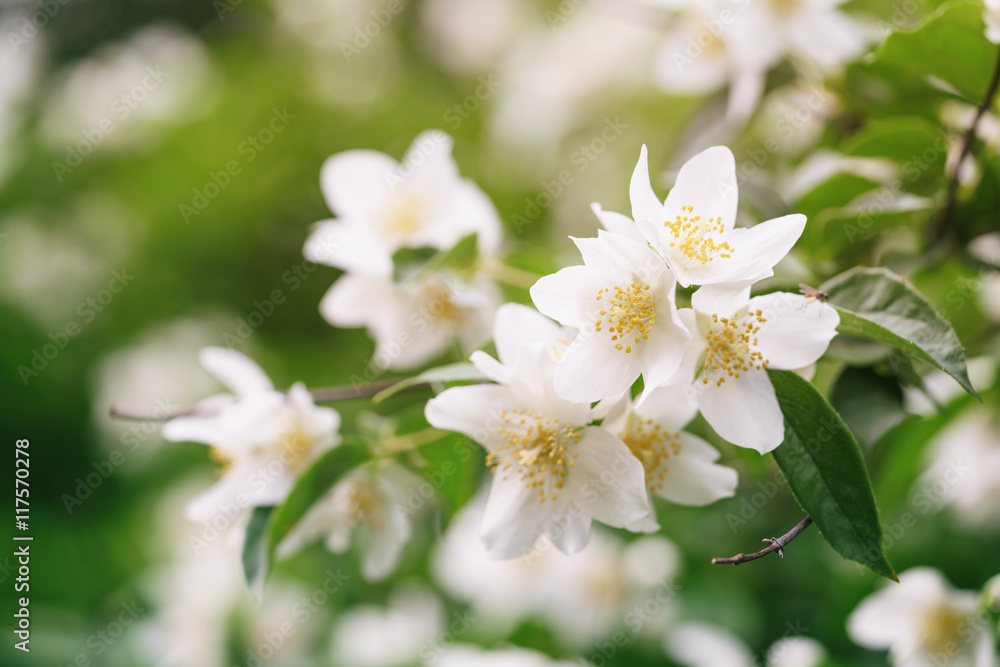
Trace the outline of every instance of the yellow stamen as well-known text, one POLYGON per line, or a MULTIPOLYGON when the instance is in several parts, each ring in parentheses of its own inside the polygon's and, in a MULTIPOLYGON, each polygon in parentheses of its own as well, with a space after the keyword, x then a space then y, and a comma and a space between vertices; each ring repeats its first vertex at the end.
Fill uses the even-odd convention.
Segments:
POLYGON ((599 311, 600 318, 595 321, 596 332, 606 331, 611 334, 610 339, 616 349, 631 353, 632 345, 647 340, 656 320, 655 302, 650 292, 650 285, 639 282, 634 282, 624 288, 617 285, 609 289, 600 289, 595 300, 601 301, 607 295, 606 310, 599 311), (621 343, 627 338, 631 340, 627 344, 621 343))
POLYGON ((558 490, 564 487, 568 469, 573 466, 577 453, 574 448, 581 436, 572 426, 558 424, 558 420, 543 418, 530 411, 512 409, 501 412, 502 423, 497 430, 505 442, 487 456, 486 461, 493 473, 500 472, 505 480, 508 474, 515 474, 529 488, 538 488, 540 502, 556 499, 558 490))
POLYGON ((645 472, 646 487, 651 491, 662 489, 666 474, 670 471, 667 465, 668 457, 678 455, 683 447, 679 441, 680 434, 667 432, 651 419, 643 420, 636 418, 619 437, 625 442, 633 454, 642 462, 645 472))
POLYGON ((710 382, 709 374, 714 376, 716 386, 721 386, 728 377, 739 378, 741 372, 747 372, 753 369, 766 369, 770 362, 757 350, 759 326, 766 322, 761 310, 730 318, 720 317, 716 314, 711 315, 713 323, 709 325, 706 335, 706 357, 702 367, 704 385, 710 382))
POLYGON ((718 238, 725 233, 725 225, 720 217, 704 219, 693 214, 693 206, 682 206, 682 213, 677 215, 673 221, 668 220, 663 223, 675 240, 669 243, 669 247, 673 248, 692 261, 705 265, 718 257, 726 259, 731 257, 735 249, 725 241, 719 243, 718 238))

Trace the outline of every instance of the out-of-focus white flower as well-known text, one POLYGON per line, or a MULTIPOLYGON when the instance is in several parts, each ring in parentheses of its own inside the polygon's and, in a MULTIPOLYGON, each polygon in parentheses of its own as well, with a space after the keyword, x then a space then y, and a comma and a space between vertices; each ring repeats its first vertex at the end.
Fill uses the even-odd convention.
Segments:
POLYGON ((480 350, 471 353, 470 360, 483 374, 501 384, 507 384, 512 380, 519 351, 522 345, 541 344, 548 349, 550 357, 555 361, 559 361, 575 334, 571 329, 560 327, 554 322, 530 307, 514 303, 507 303, 497 309, 494 324, 494 342, 497 352, 497 359, 480 350))
POLYGON ((489 338, 493 317, 500 300, 500 292, 492 281, 480 275, 465 277, 449 271, 438 271, 396 283, 389 276, 360 273, 348 273, 337 280, 321 301, 320 312, 327 321, 338 327, 366 327, 377 344, 373 360, 378 367, 402 370, 411 369, 435 358, 458 341, 465 352, 472 350, 489 338))
POLYGON ((696 622, 687 622, 674 627, 665 638, 664 646, 667 653, 687 667, 753 667, 755 662, 749 648, 737 637, 725 629, 711 624, 696 622))
POLYGON ((783 417, 766 369, 795 370, 809 366, 824 354, 839 325, 839 316, 831 306, 811 297, 780 292, 749 298, 750 287, 730 286, 704 286, 692 296, 692 309, 682 309, 679 314, 694 337, 686 344, 685 360, 677 379, 681 382, 693 381, 700 412, 720 436, 736 445, 767 453, 782 443, 784 434, 783 417))
MULTIPOLYGON (((553 388, 557 365, 546 342, 519 345, 507 384, 452 387, 429 401, 426 407, 426 417, 433 426, 464 433, 488 450, 487 462, 495 474, 483 519, 482 537, 491 554, 498 558, 513 558, 531 551, 539 537, 545 534, 564 553, 575 553, 587 544, 593 519, 619 528, 649 513, 642 466, 620 439, 597 427, 587 425, 596 418, 589 404, 571 402, 560 397, 553 388)), ((495 338, 502 342, 509 336, 516 340, 522 335, 517 330, 506 332, 504 320, 498 320, 495 338)))
POLYGON ((770 667, 817 667, 825 658, 825 649, 815 640, 799 636, 789 636, 775 642, 768 650, 765 659, 757 660, 745 643, 726 629, 712 624, 699 622, 687 622, 674 627, 666 636, 665 645, 666 652, 687 667, 754 667, 760 663, 770 667))
MULTIPOLYGON (((695 416, 698 409, 689 386, 673 386, 657 388, 646 394, 639 404, 634 404, 626 394, 615 400, 601 426, 615 434, 627 444, 632 452, 644 465, 647 491, 677 504, 701 506, 734 495, 738 480, 737 470, 714 463, 720 456, 718 451, 702 439, 680 430, 695 416)), ((654 510, 649 515, 626 527, 633 531, 654 532, 659 529, 654 510)), ((655 507, 650 497, 650 507, 655 507)))
POLYGON ((985 7, 983 17, 986 24, 986 35, 988 40, 996 44, 1000 44, 1000 0, 984 0, 985 7))
POLYGON ((644 537, 623 546, 617 538, 601 530, 595 531, 588 546, 572 556, 566 556, 545 539, 539 541, 535 550, 519 558, 501 561, 493 560, 477 537, 485 498, 481 494, 455 517, 433 555, 432 565, 435 578, 450 595, 469 604, 474 614, 484 619, 501 636, 521 620, 534 619, 552 627, 566 644, 582 648, 592 646, 595 639, 608 636, 623 625, 635 632, 637 623, 654 634, 667 625, 674 616, 673 598, 676 592, 672 580, 679 563, 679 554, 672 543, 661 537, 644 537))
POLYGON ((0 17, 0 34, 8 37, 8 48, 0 49, 0 72, 5 73, 0 79, 0 186, 22 151, 21 141, 26 137, 20 131, 27 116, 25 102, 33 95, 43 64, 45 51, 44 36, 37 34, 31 39, 25 39, 21 33, 25 25, 35 28, 22 13, 12 10, 0 17))
POLYGON ((421 5, 421 18, 427 37, 427 46, 439 61, 452 71, 461 74, 481 72, 495 65, 505 50, 523 33, 532 18, 532 6, 523 0, 429 0, 421 5))
MULTIPOLYGON (((904 387, 904 406, 908 412, 928 416, 938 413, 941 405, 945 405, 966 394, 964 389, 948 374, 937 369, 932 369, 922 377, 923 388, 919 389, 910 387, 904 387)), ((993 386, 997 371, 997 362, 992 356, 982 356, 967 359, 967 368, 971 384, 980 391, 993 386)))
POLYGON ((47 209, 34 205, 13 212, 0 223, 0 232, 6 236, 0 244, 0 297, 17 306, 42 325, 63 332, 71 324, 76 326, 77 334, 94 322, 131 283, 135 267, 127 260, 142 234, 142 221, 116 197, 100 191, 89 191, 75 198, 67 208, 47 209))
POLYGON ((795 156, 816 145, 827 126, 829 118, 839 110, 840 101, 835 92, 817 82, 797 81, 769 93, 761 106, 760 112, 754 122, 754 128, 759 134, 758 145, 764 146, 765 154, 775 153, 785 156, 795 156))
POLYGON ((633 239, 601 230, 597 239, 574 239, 586 264, 567 268, 540 279, 530 290, 533 301, 541 312, 580 332, 566 351, 555 373, 555 389, 560 397, 577 402, 591 402, 618 395, 628 389, 641 374, 647 386, 662 385, 679 367, 684 342, 691 337, 679 320, 674 299, 675 285, 674 277, 661 258, 646 245, 633 239))
POLYGON ((501 239, 501 228, 498 214, 489 198, 470 180, 461 178, 451 154, 452 140, 446 133, 434 130, 422 133, 412 143, 401 163, 382 153, 371 150, 351 150, 329 157, 321 170, 321 186, 328 206, 338 218, 319 222, 304 246, 307 259, 356 273, 391 276, 393 268, 392 256, 398 249, 409 247, 429 247, 444 250, 450 249, 464 236, 476 233, 480 253, 488 255, 496 251, 501 239))
POLYGON ((990 628, 978 618, 978 596, 975 592, 954 590, 938 570, 920 566, 899 574, 899 584, 890 583, 863 600, 847 619, 848 634, 855 643, 876 650, 889 649, 892 665, 904 667, 923 667, 928 665, 945 664, 961 667, 977 667, 994 664, 995 654, 990 628))
POLYGON ((1000 528, 1000 518, 996 509, 1000 506, 1000 425, 994 412, 988 409, 973 409, 961 415, 933 440, 928 450, 930 464, 915 484, 915 488, 930 491, 923 495, 949 507, 952 518, 958 523, 968 528, 1000 528))
POLYGON ((209 397, 199 403, 192 414, 172 419, 163 426, 163 435, 167 440, 200 442, 212 446, 211 455, 220 465, 221 480, 188 504, 187 514, 192 520, 209 521, 214 517, 250 507, 280 504, 290 491, 298 475, 319 455, 339 442, 340 415, 331 408, 317 407, 305 386, 297 382, 286 394, 276 391, 270 380, 258 365, 240 353, 226 348, 209 348, 202 350, 200 357, 201 364, 234 393, 209 397))
POLYGON ((720 0, 709 2, 690 0, 670 5, 682 5, 682 10, 669 29, 654 65, 654 81, 664 91, 675 94, 707 94, 730 84, 728 118, 735 122, 747 119, 756 107, 764 88, 766 72, 786 54, 796 56, 804 65, 829 71, 859 56, 866 46, 868 39, 863 28, 839 8, 840 0, 771 0, 759 2, 720 0))
POLYGON ((332 641, 333 664, 345 667, 391 667, 411 663, 436 647, 435 639, 445 626, 444 610, 440 600, 428 590, 417 587, 405 587, 395 591, 386 608, 364 605, 352 607, 342 614, 334 630, 332 641))
POLYGON ((807 218, 800 214, 792 214, 761 223, 750 228, 735 228, 738 194, 734 155, 724 146, 712 147, 694 156, 681 167, 674 186, 662 204, 650 185, 646 149, 643 145, 630 185, 632 214, 639 232, 665 260, 681 286, 743 281, 755 281, 772 275, 773 266, 785 256, 803 232, 807 218))
POLYGON ((423 663, 428 667, 573 667, 579 663, 572 662, 556 661, 543 654, 523 648, 516 648, 485 650, 477 647, 467 646, 455 646, 444 650, 433 659, 423 663))
POLYGON ((492 119, 493 131, 497 143, 504 148, 519 148, 535 154, 555 144, 570 131, 605 108, 609 114, 619 107, 609 103, 641 87, 647 82, 646 68, 658 35, 654 26, 617 14, 611 3, 565 3, 558 8, 559 14, 549 24, 527 29, 518 39, 502 63, 498 77, 502 84, 497 94, 497 107, 492 119))
POLYGON ((211 96, 212 63, 210 57, 199 40, 177 26, 169 25, 153 25, 139 30, 126 41, 106 46, 97 54, 67 68, 50 96, 42 113, 41 126, 43 137, 52 148, 67 152, 62 161, 69 168, 75 167, 75 162, 94 151, 146 145, 159 138, 160 131, 170 126, 189 122, 207 109, 211 96))
POLYGON ((354 540, 361 544, 363 576, 370 581, 383 579, 396 568, 403 548, 410 538, 412 530, 410 512, 407 505, 408 494, 419 486, 421 479, 390 459, 362 466, 352 471, 312 507, 279 545, 278 554, 283 557, 297 551, 317 537, 324 537, 326 548, 335 553, 343 553, 354 540))

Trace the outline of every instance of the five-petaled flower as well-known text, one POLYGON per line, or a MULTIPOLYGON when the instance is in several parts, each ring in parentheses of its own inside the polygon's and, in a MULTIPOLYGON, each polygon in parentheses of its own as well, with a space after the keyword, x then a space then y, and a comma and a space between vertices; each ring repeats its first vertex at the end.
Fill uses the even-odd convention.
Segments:
MULTIPOLYGON (((773 275, 772 267, 786 255, 804 230, 806 219, 802 214, 792 214, 764 222, 749 228, 735 228, 738 197, 738 188, 733 153, 725 146, 715 146, 695 155, 681 167, 674 186, 661 204, 650 184, 646 149, 643 145, 630 185, 632 212, 639 233, 665 260, 680 285, 684 286, 759 280, 773 275)), ((612 231, 629 233, 618 217, 618 223, 612 231)), ((601 219, 607 226, 610 216, 600 212, 601 219)))
POLYGON ((749 298, 750 286, 734 285, 701 287, 692 297, 692 309, 681 309, 680 316, 694 337, 686 344, 685 359, 675 381, 694 383, 700 412, 720 436, 736 445, 767 453, 782 443, 784 433, 782 413, 766 369, 797 370, 810 366, 824 354, 839 325, 839 316, 834 308, 817 299, 797 294, 779 292, 749 298))
POLYGON ((278 505, 284 501, 300 473, 324 451, 339 443, 340 416, 333 408, 317 407, 303 384, 297 383, 286 393, 279 392, 257 364, 240 353, 228 349, 210 347, 201 351, 201 364, 235 393, 210 397, 200 402, 191 414, 172 419, 163 426, 163 435, 167 440, 200 442, 211 446, 210 455, 219 465, 220 480, 209 489, 191 501, 187 508, 189 518, 200 521, 209 521, 235 507, 278 505))
MULTIPOLYGON (((573 403, 558 396, 552 388, 557 364, 548 341, 520 344, 500 362, 493 363, 493 371, 507 383, 449 388, 428 402, 425 416, 433 426, 463 433, 480 443, 488 452, 487 463, 495 474, 484 512, 481 535, 492 556, 509 559, 530 552, 539 537, 546 534, 561 551, 575 553, 588 543, 592 519, 620 528, 649 513, 642 465, 618 437, 599 427, 589 425, 597 416, 588 403, 573 403)), ((499 349, 509 350, 508 335, 518 339, 516 309, 501 308, 494 327, 499 349)))

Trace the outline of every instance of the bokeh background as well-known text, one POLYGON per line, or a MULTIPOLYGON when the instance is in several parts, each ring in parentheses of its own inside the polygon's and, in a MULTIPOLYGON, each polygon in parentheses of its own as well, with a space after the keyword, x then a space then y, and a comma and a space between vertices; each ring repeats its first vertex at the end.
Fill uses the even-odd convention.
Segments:
MULTIPOLYGON (((350 148, 374 148, 399 158, 418 132, 439 127, 454 136, 456 163, 492 197, 505 223, 507 263, 540 274, 577 261, 567 234, 592 236, 598 227, 588 204, 628 211, 627 183, 642 143, 648 145, 657 187, 664 193, 682 160, 713 141, 727 142, 743 165, 777 137, 762 166, 741 174, 741 213, 758 220, 792 210, 810 215, 808 232, 772 284, 814 283, 857 264, 888 266, 909 277, 952 322, 967 348, 982 407, 934 374, 925 378, 939 407, 881 372, 894 362, 876 353, 871 366, 842 376, 834 361, 818 373, 863 439, 887 534, 887 554, 899 572, 917 564, 940 568, 957 588, 977 589, 1000 569, 1000 464, 995 377, 1000 290, 995 187, 965 203, 949 243, 927 249, 924 240, 970 100, 944 104, 922 83, 858 61, 806 81, 802 67, 785 61, 769 69, 761 104, 745 121, 728 122, 725 89, 681 95, 658 86, 651 64, 670 36, 662 6, 647 2, 493 0, 184 0, 40 2, 0 6, 0 374, 4 443, 31 438, 32 653, 24 656, 3 641, 0 662, 19 665, 429 665, 449 642, 532 647, 558 659, 625 665, 682 664, 664 645, 683 622, 703 622, 732 634, 736 664, 765 664, 767 650, 784 637, 801 636, 822 644, 828 665, 882 665, 886 657, 854 646, 845 632, 846 615, 880 582, 833 552, 813 529, 799 538, 783 559, 772 557, 737 568, 710 566, 709 558, 757 549, 761 538, 782 534, 802 516, 770 459, 715 441, 742 478, 737 495, 704 509, 661 506, 662 533, 651 539, 605 530, 579 559, 502 577, 464 544, 476 538, 460 510, 486 476, 480 449, 421 520, 396 574, 379 584, 363 581, 356 554, 331 555, 318 544, 277 567, 260 606, 246 591, 235 563, 192 552, 182 504, 214 479, 206 447, 163 442, 156 422, 115 422, 107 414, 114 401, 143 409, 190 404, 219 389, 196 361, 200 347, 227 344, 259 361, 281 388, 301 379, 311 387, 346 383, 371 360, 374 345, 363 330, 335 330, 319 316, 318 303, 339 272, 326 267, 303 272, 302 245, 313 222, 329 217, 317 179, 324 158, 350 148), (845 204, 887 182, 857 133, 903 114, 935 150, 883 147, 891 156, 924 155, 928 165, 906 187, 915 199, 852 239, 845 204), (979 461, 958 484, 944 483, 943 463, 958 457, 979 461), (301 608, 332 572, 347 576, 322 603, 301 608), (296 631, 265 659, 260 654, 268 636, 290 620, 296 631), (566 169, 572 181, 553 194, 552 181, 566 169), (466 628, 457 620, 470 610, 477 620, 466 628), (241 171, 219 177, 232 160, 241 171), (267 306, 276 289, 286 301, 267 306)), ((891 28, 914 25, 940 3, 876 1, 844 4, 871 52, 891 28)), ((372 406, 362 399, 338 404, 348 432, 361 412, 420 414, 419 395, 372 406)), ((982 163, 966 187, 999 175, 997 116, 989 112, 982 163)), ((13 610, 11 547, 0 552, 4 615, 13 610)), ((458 439, 429 448, 414 469, 431 472, 458 439)), ((510 287, 507 298, 526 302, 526 291, 510 287)), ((9 499, 12 474, 0 486, 9 499)))

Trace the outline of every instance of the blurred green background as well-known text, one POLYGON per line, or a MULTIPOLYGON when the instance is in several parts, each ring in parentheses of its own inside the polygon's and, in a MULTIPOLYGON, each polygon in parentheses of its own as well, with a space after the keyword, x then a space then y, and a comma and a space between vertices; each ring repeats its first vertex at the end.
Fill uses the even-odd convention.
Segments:
MULTIPOLYGON (((603 88, 586 98, 574 122, 531 151, 510 146, 490 128, 497 101, 490 95, 456 125, 449 111, 475 97, 484 77, 495 74, 502 95, 519 84, 489 64, 467 72, 443 65, 421 1, 410 2, 348 62, 341 45, 353 41, 358 21, 383 5, 360 2, 190 2, 89 0, 54 6, 45 28, 0 65, 7 84, 0 198, 0 354, 4 443, 30 438, 32 653, 23 656, 4 641, 0 661, 18 665, 69 665, 81 655, 96 665, 159 664, 143 647, 148 625, 164 622, 151 576, 172 563, 182 543, 182 502, 210 483, 213 467, 203 446, 163 443, 152 423, 116 423, 105 417, 111 401, 141 408, 192 403, 216 390, 195 360, 201 346, 223 344, 275 289, 288 297, 236 348, 259 361, 280 388, 302 379, 309 387, 344 384, 370 360, 374 346, 363 330, 335 330, 322 320, 316 306, 339 272, 325 267, 300 275, 302 245, 312 224, 330 216, 319 189, 318 170, 327 156, 350 148, 373 148, 399 158, 417 133, 436 126, 453 134, 458 167, 491 195, 506 225, 508 263, 542 274, 576 260, 566 234, 592 235, 597 228, 588 203, 627 212, 627 182, 641 143, 648 144, 655 168, 676 168, 685 135, 722 103, 720 95, 678 99, 645 86, 603 88), (600 132, 609 117, 628 126, 585 170, 575 172, 571 191, 541 212, 541 222, 516 232, 513 223, 561 169, 576 169, 573 156, 600 132), (146 74, 123 66, 96 76, 87 63, 143 58, 162 63, 167 76, 123 119, 104 105, 110 91, 130 91, 146 74), (144 610, 114 643, 88 641, 134 599, 144 610), (232 159, 242 168, 196 215, 183 213, 232 159), (74 167, 70 149, 104 118, 112 118, 112 130, 74 167), (268 125, 276 109, 290 117, 286 127, 249 159, 246 142, 268 125), (116 270, 135 277, 105 305, 100 302, 116 270), (77 487, 96 471, 101 481, 84 499, 77 487), (51 344, 62 348, 43 364, 34 357, 51 344), (79 335, 60 336, 76 323, 79 335)), ((783 533, 802 517, 771 461, 716 441, 725 461, 742 472, 738 495, 705 509, 662 506, 659 521, 682 555, 673 618, 709 620, 733 631, 758 655, 794 627, 823 644, 835 665, 885 665, 885 657, 851 644, 843 624, 847 615, 877 584, 875 576, 838 557, 813 529, 799 538, 783 559, 771 557, 739 568, 709 566, 710 558, 756 549, 760 539, 783 533), (735 532, 729 522, 759 490, 775 496, 735 532)), ((793 152, 767 164, 768 177, 747 182, 743 202, 752 218, 791 209, 809 214, 810 228, 798 247, 808 278, 817 282, 855 264, 886 265, 908 276, 951 321, 972 356, 996 366, 997 330, 974 305, 989 267, 963 250, 970 239, 995 228, 1000 164, 994 151, 983 158, 983 185, 966 201, 948 249, 922 247, 927 210, 882 220, 858 243, 845 242, 839 208, 867 188, 848 177, 785 202, 770 196, 810 151, 793 152)), ((929 440, 973 401, 954 397, 941 418, 910 417, 867 451, 886 532, 909 510, 918 518, 887 551, 898 572, 917 565, 937 566, 959 588, 977 589, 1000 569, 999 525, 962 526, 939 501, 926 514, 913 508, 929 440)), ((401 580, 439 589, 428 570, 428 553, 454 508, 445 504, 444 514, 425 517, 396 575, 376 585, 362 581, 354 553, 334 557, 317 545, 279 567, 275 577, 311 591, 332 566, 352 575, 349 584, 325 604, 290 664, 334 664, 329 639, 340 615, 358 603, 385 604, 401 580)), ((908 136, 935 136, 939 100, 926 84, 858 63, 828 85, 838 101, 813 144, 847 153, 859 132, 904 113, 921 125, 908 136)), ((505 636, 510 642, 569 659, 599 654, 600 636, 589 649, 569 645, 542 622, 523 621, 505 636)), ((246 665, 249 640, 242 618, 262 614, 248 598, 228 614, 224 660, 205 664, 246 665)), ((640 637, 618 652, 612 665, 671 665, 655 638, 640 637)), ((761 146, 768 129, 759 119, 729 138, 739 161, 761 146)), ((945 175, 943 151, 912 190, 918 195, 939 196, 945 175)), ((11 547, 0 554, 5 615, 13 611, 11 547)), ((478 447, 455 499, 467 497, 485 472, 478 447)), ((889 20, 896 6, 887 1, 847 5, 874 19, 889 20)), ((10 8, 4 33, 20 30, 20 15, 36 16, 43 4, 10 8)), ((379 405, 378 412, 419 411, 420 395, 379 405)), ((786 64, 770 72, 769 91, 791 83, 796 73, 786 64)), ((339 403, 347 433, 366 401, 339 403)), ((886 411, 903 410, 898 383, 888 382, 886 411)), ((983 401, 994 416, 1000 400, 989 373, 983 401)), ((829 387, 841 369, 833 361, 819 373, 829 387)), ((451 441, 425 453, 429 461, 446 455, 451 441)), ((529 7, 538 20, 559 2, 529 7)), ((923 2, 908 21, 915 21, 936 3, 923 2)), ((526 291, 510 289, 509 298, 526 302, 526 291)), ((1 482, 7 499, 13 488, 10 473, 1 482)), ((464 609, 460 601, 445 599, 448 612, 464 609)), ((486 631, 466 641, 496 641, 486 631)), ((881 376, 869 368, 865 387, 881 376)))

